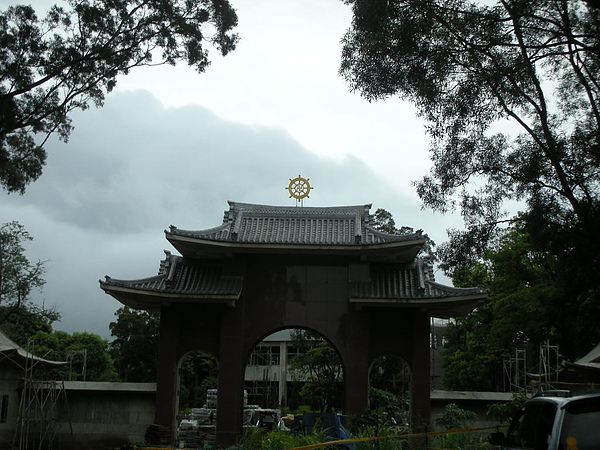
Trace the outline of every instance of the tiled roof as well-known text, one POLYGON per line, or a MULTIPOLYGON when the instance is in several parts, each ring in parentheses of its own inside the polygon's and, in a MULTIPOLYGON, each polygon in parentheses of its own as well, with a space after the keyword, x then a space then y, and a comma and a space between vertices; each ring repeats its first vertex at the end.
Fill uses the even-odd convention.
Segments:
POLYGON ((166 259, 161 262, 159 273, 157 276, 136 280, 119 280, 108 277, 101 284, 102 288, 116 287, 149 292, 177 295, 187 295, 196 297, 231 298, 236 298, 240 295, 243 283, 243 278, 224 275, 222 266, 195 262, 166 252, 166 259))
POLYGON ((414 263, 409 265, 385 265, 381 266, 373 265, 371 269, 369 281, 361 282, 352 282, 350 288, 350 297, 356 299, 420 299, 458 297, 484 294, 480 288, 457 288, 440 284, 433 281, 432 267, 422 260, 418 260, 414 263))
POLYGON ((343 245, 367 245, 409 241, 422 238, 421 232, 405 235, 393 235, 381 232, 374 228, 373 217, 369 212, 371 205, 328 207, 304 207, 259 205, 234 202, 229 201, 230 209, 225 212, 222 226, 198 231, 181 230, 171 225, 168 235, 215 241, 262 244, 343 245))
MULTIPOLYGON (((136 280, 117 280, 106 276, 106 281, 101 281, 101 288, 125 304, 134 308, 153 310, 172 301, 188 301, 204 303, 216 303, 234 306, 236 300, 240 297, 244 283, 243 277, 224 275, 222 266, 205 260, 195 260, 173 255, 166 251, 167 257, 161 263, 158 276, 136 280)), ((361 306, 374 307, 381 306, 414 307, 429 311, 433 317, 446 318, 468 313, 487 295, 478 288, 461 289, 442 285, 434 282, 431 266, 426 261, 418 260, 411 264, 371 264, 366 281, 349 281, 349 302, 361 306)))

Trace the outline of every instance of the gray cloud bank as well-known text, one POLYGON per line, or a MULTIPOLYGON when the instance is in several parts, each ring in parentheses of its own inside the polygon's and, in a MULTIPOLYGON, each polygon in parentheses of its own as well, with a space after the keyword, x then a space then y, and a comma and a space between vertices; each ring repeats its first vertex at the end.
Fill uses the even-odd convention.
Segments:
POLYGON ((19 220, 36 239, 27 247, 30 259, 48 260, 47 284, 42 294, 35 296, 35 302, 57 307, 63 318, 55 327, 69 332, 87 331, 109 337, 108 326, 120 304, 99 289, 97 280, 107 274, 117 278, 138 278, 155 275, 163 248, 169 248, 162 231, 171 224, 186 229, 200 229, 220 225, 227 200, 280 205, 293 204, 285 188, 290 179, 300 174, 309 178, 314 188, 305 205, 319 206, 373 203, 373 208, 384 207, 394 214, 397 224, 425 229, 436 240, 443 240, 443 226, 429 213, 421 211, 416 197, 409 198, 388 186, 361 160, 349 156, 341 162, 322 158, 302 147, 282 129, 254 127, 224 120, 202 106, 166 108, 147 91, 111 93, 104 107, 74 114, 74 131, 67 145, 54 140, 47 145, 49 159, 42 178, 30 186, 25 196, 3 195, 1 221, 19 220))

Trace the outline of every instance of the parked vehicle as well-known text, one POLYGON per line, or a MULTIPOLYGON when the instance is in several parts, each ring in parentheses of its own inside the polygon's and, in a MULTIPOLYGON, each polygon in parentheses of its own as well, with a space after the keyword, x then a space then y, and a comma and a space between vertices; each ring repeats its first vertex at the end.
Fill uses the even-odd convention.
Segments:
POLYGON ((581 395, 573 395, 568 391, 547 391, 539 394, 524 403, 522 407, 513 419, 506 435, 500 432, 491 434, 489 440, 492 445, 500 445, 504 450, 517 449, 554 450, 600 450, 600 393, 581 395))

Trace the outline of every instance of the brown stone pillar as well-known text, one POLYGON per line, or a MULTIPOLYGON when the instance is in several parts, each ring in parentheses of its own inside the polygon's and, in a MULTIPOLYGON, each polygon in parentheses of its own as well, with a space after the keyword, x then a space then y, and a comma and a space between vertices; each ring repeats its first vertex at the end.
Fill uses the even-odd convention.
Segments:
POLYGON ((345 398, 345 413, 351 415, 357 414, 367 408, 369 399, 369 369, 370 365, 369 354, 369 338, 368 327, 365 322, 365 318, 357 317, 356 314, 352 314, 348 321, 348 328, 345 353, 343 356, 344 360, 345 398))
POLYGON ((225 317, 222 328, 219 363, 219 368, 217 402, 217 413, 216 446, 221 447, 227 447, 235 445, 242 432, 242 424, 244 401, 243 395, 245 364, 242 342, 242 327, 230 317, 225 317))
POLYGON ((178 323, 178 313, 171 307, 165 307, 161 309, 160 330, 160 337, 158 353, 157 372, 157 384, 155 410, 155 423, 162 426, 166 427, 170 430, 172 443, 174 443, 176 427, 176 393, 178 381, 177 379, 178 357, 177 333, 179 328, 178 323))
POLYGON ((430 335, 430 318, 427 313, 415 312, 412 331, 412 356, 411 367, 412 371, 411 378, 411 419, 410 421, 413 431, 420 431, 429 426, 430 418, 430 347, 429 343, 430 335))

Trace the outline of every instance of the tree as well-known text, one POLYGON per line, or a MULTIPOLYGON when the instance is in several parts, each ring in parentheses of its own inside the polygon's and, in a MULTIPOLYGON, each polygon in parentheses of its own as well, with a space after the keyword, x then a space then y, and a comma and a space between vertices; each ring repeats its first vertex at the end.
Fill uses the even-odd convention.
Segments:
MULTIPOLYGON (((597 341, 600 337, 596 319, 600 314, 600 306, 596 303, 579 304, 563 291, 563 286, 556 277, 559 262, 554 255, 537 251, 531 242, 530 235, 518 227, 511 227, 510 231, 504 235, 496 248, 487 250, 483 261, 474 265, 470 272, 464 271, 455 282, 459 285, 479 285, 489 290, 488 299, 472 313, 449 324, 446 334, 444 384, 453 389, 501 390, 504 384, 503 361, 513 357, 516 350, 526 349, 528 354, 538 355, 541 345, 547 341, 553 345, 558 345, 562 355, 572 360, 587 349, 590 341, 597 341)), ((537 359, 528 368, 528 372, 537 373, 537 359)))
POLYGON ((63 331, 54 331, 50 333, 40 331, 33 336, 32 344, 29 348, 30 352, 38 356, 55 361, 68 361, 68 365, 58 368, 47 369, 42 376, 47 379, 82 381, 119 381, 117 376, 112 359, 108 351, 108 341, 95 334, 84 332, 77 332, 70 334, 63 331))
MULTIPOLYGON (((378 230, 390 234, 394 234, 403 235, 412 234, 415 232, 413 228, 408 226, 403 226, 399 228, 396 228, 395 221, 392 214, 388 211, 382 208, 378 208, 374 215, 374 227, 378 230)), ((437 260, 436 253, 434 249, 436 245, 434 241, 432 240, 425 234, 426 241, 419 254, 420 257, 426 258, 433 263, 437 260)))
POLYGON ((26 257, 24 243, 34 240, 23 226, 14 221, 9 223, 4 223, 0 228, 0 305, 4 307, 2 314, 4 318, 13 311, 21 310, 25 305, 32 291, 41 289, 45 283, 44 277, 45 269, 42 261, 32 262, 26 257))
POLYGON ((72 129, 69 113, 75 109, 86 109, 91 104, 101 107, 106 93, 115 88, 117 77, 128 73, 132 68, 145 65, 174 64, 179 61, 185 61, 202 73, 209 63, 206 43, 214 46, 223 56, 235 48, 237 37, 231 30, 237 25, 237 15, 227 0, 68 0, 70 10, 54 5, 41 21, 31 6, 19 5, 10 7, 0 15, 0 184, 5 191, 24 193, 26 185, 40 177, 46 158, 44 145, 51 134, 56 133, 63 141, 67 140, 72 129))
POLYGON ((121 380, 129 382, 156 382, 158 345, 160 330, 160 319, 159 314, 134 310, 124 306, 116 311, 117 320, 109 324, 111 334, 114 338, 110 345, 110 352, 121 380))
POLYGON ((10 339, 21 346, 27 348, 30 339, 38 332, 51 333, 53 323, 60 319, 60 314, 54 309, 49 309, 29 303, 18 307, 8 307, 0 306, 0 327, 3 333, 10 339))
POLYGON ((180 382, 179 388, 180 394, 180 410, 183 409, 200 407, 206 404, 207 400, 207 390, 217 388, 218 372, 218 365, 214 356, 208 353, 198 351, 194 351, 186 355, 183 359, 179 368, 180 382))
POLYGON ((293 331, 291 335, 292 345, 296 348, 297 354, 290 359, 289 366, 296 379, 304 383, 300 391, 300 397, 309 405, 316 410, 325 412, 328 408, 341 409, 342 399, 341 383, 343 379, 343 371, 340 358, 336 350, 325 340, 319 335, 309 331, 299 329, 293 331))
POLYGON ((466 231, 451 231, 449 242, 439 247, 438 253, 448 274, 452 275, 481 257, 490 242, 498 236, 498 226, 505 218, 504 205, 507 200, 524 202, 528 214, 519 219, 526 222, 534 243, 570 262, 577 277, 565 275, 564 279, 585 283, 574 295, 597 298, 596 288, 584 281, 600 267, 599 215, 600 109, 600 11, 591 1, 501 0, 493 6, 465 0, 407 0, 396 2, 364 0, 347 0, 354 12, 352 26, 344 38, 341 72, 352 88, 371 101, 396 95, 415 104, 420 116, 425 119, 431 139, 432 173, 416 183, 417 191, 426 206, 443 213, 459 207, 465 220, 466 231), (505 119, 513 123, 514 135, 497 133, 499 123, 505 119))

